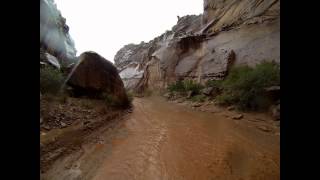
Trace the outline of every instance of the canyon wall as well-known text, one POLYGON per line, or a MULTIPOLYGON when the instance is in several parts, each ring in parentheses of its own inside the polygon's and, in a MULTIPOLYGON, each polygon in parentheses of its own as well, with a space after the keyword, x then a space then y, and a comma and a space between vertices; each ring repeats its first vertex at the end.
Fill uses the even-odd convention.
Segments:
POLYGON ((66 20, 61 14, 53 0, 40 0, 40 47, 41 51, 45 52, 57 58, 60 64, 69 64, 76 61, 76 51, 74 43, 72 39, 69 34, 69 28, 66 23, 66 20))
POLYGON ((146 89, 157 90, 164 89, 171 82, 181 79, 193 79, 198 82, 202 83, 210 79, 223 79, 227 74, 231 66, 236 66, 244 64, 253 66, 264 61, 272 61, 280 63, 280 0, 204 0, 204 10, 202 15, 189 15, 179 18, 177 24, 169 31, 154 39, 147 43, 143 42, 139 44, 130 44, 125 46, 117 52, 114 61, 126 88, 140 92, 146 89))

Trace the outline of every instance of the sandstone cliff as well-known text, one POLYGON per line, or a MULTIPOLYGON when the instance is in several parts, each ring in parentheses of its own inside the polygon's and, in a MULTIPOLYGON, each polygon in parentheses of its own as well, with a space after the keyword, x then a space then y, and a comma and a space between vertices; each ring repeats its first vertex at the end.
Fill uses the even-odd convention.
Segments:
POLYGON ((74 46, 74 43, 72 39, 69 34, 69 28, 66 24, 66 20, 61 14, 53 0, 40 0, 40 48, 44 51, 54 56, 58 59, 60 63, 64 64, 68 64, 75 61, 76 57, 76 50, 74 46))
POLYGON ((146 88, 157 90, 165 88, 168 83, 181 79, 194 79, 201 83, 209 79, 221 79, 225 77, 231 65, 235 65, 246 64, 252 66, 263 61, 271 61, 280 62, 280 0, 204 0, 204 10, 202 15, 190 15, 180 18, 175 26, 169 31, 154 39, 147 43, 131 44, 125 46, 119 50, 114 59, 115 64, 118 69, 126 87, 138 91, 142 91, 146 88))

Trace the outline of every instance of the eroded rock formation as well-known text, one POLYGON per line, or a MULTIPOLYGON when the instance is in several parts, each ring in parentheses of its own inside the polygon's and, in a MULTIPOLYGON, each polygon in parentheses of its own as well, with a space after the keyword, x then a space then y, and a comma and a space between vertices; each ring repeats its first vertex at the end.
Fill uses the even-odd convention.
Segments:
POLYGON ((271 61, 280 62, 280 0, 204 0, 204 11, 202 15, 190 15, 179 18, 177 24, 169 31, 154 39, 147 43, 131 44, 125 46, 119 50, 114 59, 115 64, 126 87, 138 91, 142 91, 146 88, 153 90, 157 90, 165 88, 167 84, 180 79, 194 79, 201 83, 209 79, 222 79, 227 75, 229 68, 233 65, 248 64, 246 65, 253 66, 263 61, 271 61))
POLYGON ((40 47, 45 51, 55 57, 59 60, 60 64, 69 64, 76 61, 76 51, 74 43, 72 39, 69 34, 69 28, 66 23, 66 20, 61 14, 53 0, 40 0, 40 47))

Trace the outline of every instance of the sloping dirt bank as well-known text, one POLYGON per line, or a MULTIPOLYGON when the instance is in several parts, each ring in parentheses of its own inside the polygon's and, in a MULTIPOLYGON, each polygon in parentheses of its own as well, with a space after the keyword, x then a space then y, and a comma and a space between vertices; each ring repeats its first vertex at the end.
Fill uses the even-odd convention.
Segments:
POLYGON ((169 102, 159 97, 150 97, 146 98, 134 98, 134 107, 132 113, 126 114, 122 119, 102 128, 98 131, 93 131, 96 141, 87 141, 77 150, 63 157, 57 159, 47 171, 40 176, 42 180, 54 180, 87 179, 102 180, 111 179, 122 180, 132 179, 137 180, 164 179, 186 180, 190 179, 205 180, 218 179, 247 180, 275 180, 280 179, 280 136, 274 131, 263 131, 255 127, 249 120, 261 115, 244 116, 241 120, 234 120, 225 116, 226 109, 218 113, 200 112, 188 107, 169 102))
POLYGON ((127 110, 123 110, 107 107, 103 101, 83 98, 73 98, 45 96, 40 102, 41 106, 40 110, 42 121, 40 125, 40 169, 42 173, 48 170, 55 161, 81 149, 81 145, 89 141, 95 141, 98 132, 107 126, 111 126, 116 121, 120 120, 123 115, 127 113, 127 110))

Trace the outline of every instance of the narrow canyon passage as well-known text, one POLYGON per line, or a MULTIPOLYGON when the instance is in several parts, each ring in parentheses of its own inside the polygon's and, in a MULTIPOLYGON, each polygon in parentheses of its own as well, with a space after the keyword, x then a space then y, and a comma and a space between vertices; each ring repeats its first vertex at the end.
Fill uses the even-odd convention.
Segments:
POLYGON ((114 127, 102 132, 99 136, 99 142, 95 144, 91 143, 83 146, 82 152, 72 154, 62 160, 56 162, 42 179, 82 179, 105 180, 168 180, 192 180, 217 180, 221 179, 244 180, 273 180, 280 179, 280 137, 276 136, 239 124, 221 115, 195 111, 186 107, 168 102, 159 97, 149 97, 147 98, 135 98, 133 112, 129 114, 114 127))

